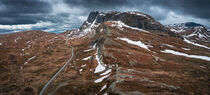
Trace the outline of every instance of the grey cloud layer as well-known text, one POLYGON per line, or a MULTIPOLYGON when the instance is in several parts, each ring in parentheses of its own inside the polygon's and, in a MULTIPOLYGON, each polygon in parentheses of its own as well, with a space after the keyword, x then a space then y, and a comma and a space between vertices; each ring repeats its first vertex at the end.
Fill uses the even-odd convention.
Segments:
POLYGON ((200 18, 210 19, 210 10, 209 12, 210 6, 210 0, 153 0, 153 4, 151 5, 155 4, 154 5, 162 6, 161 7, 165 8, 179 12, 183 13, 184 14, 190 15, 200 18))
POLYGON ((132 7, 136 8, 136 9, 144 7, 158 6, 164 8, 179 12, 185 14, 196 16, 196 17, 201 18, 210 19, 210 10, 209 12, 210 6, 210 0, 65 0, 65 2, 72 6, 80 6, 84 7, 88 9, 95 10, 100 9, 98 10, 105 9, 111 9, 120 8, 121 6, 132 7))
POLYGON ((98 10, 105 9, 112 9, 120 6, 127 5, 129 2, 126 0, 65 0, 66 3, 72 6, 80 6, 84 7, 88 9, 95 10, 100 9, 98 10))
POLYGON ((197 18, 204 19, 208 21, 210 20, 210 0, 63 0, 63 4, 64 2, 70 9, 69 11, 75 11, 75 12, 59 13, 60 14, 53 15, 53 6, 56 4, 51 2, 54 0, 0 0, 0 24, 28 24, 35 23, 39 21, 44 21, 61 22, 67 18, 71 18, 69 17, 73 15, 77 10, 82 9, 80 10, 84 11, 79 14, 75 14, 78 16, 79 15, 83 16, 88 15, 89 12, 94 10, 105 11, 113 10, 114 11, 127 11, 131 9, 133 10, 142 11, 153 16, 154 17, 159 20, 165 19, 169 11, 172 11, 185 16, 191 16, 197 18), (76 8, 76 11, 75 10, 74 10, 70 8, 76 8))
POLYGON ((38 21, 43 19, 43 16, 40 16, 51 12, 51 5, 48 3, 43 1, 35 0, 1 0, 0 3, 0 5, 2 5, 2 7, 0 6, 2 9, 1 11, 0 9, 0 23, 3 24, 27 24, 36 23, 38 21))

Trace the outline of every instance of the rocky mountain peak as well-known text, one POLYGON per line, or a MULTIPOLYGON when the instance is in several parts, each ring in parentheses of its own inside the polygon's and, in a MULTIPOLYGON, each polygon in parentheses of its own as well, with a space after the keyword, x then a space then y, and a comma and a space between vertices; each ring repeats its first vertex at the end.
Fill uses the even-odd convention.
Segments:
MULTIPOLYGON (((183 23, 173 24, 167 25, 168 28, 177 30, 177 29, 182 30, 184 30, 196 28, 205 29, 206 30, 205 26, 198 23, 192 22, 185 22, 187 23, 183 23)), ((177 31, 180 32, 182 31, 177 31)), ((173 31, 175 30, 171 30, 173 31)))
MULTIPOLYGON (((119 21, 119 20, 124 22, 125 23, 124 21, 127 19, 136 20, 136 18, 133 18, 138 16, 140 18, 141 16, 141 20, 154 20, 152 17, 143 13, 137 12, 122 12, 112 11, 105 13, 97 11, 93 11, 92 13, 91 11, 88 17, 87 21, 90 23, 94 22, 95 18, 97 23, 102 23, 106 21, 117 21, 115 20, 119 21), (130 18, 125 18, 125 17, 129 17, 130 18)), ((131 21, 131 23, 133 22, 135 21, 131 21)))
POLYGON ((90 12, 90 13, 87 20, 86 20, 80 28, 82 30, 88 26, 88 25, 90 26, 92 24, 98 25, 108 21, 120 21, 129 26, 138 28, 140 29, 151 30, 156 31, 154 30, 165 32, 167 32, 169 35, 174 36, 176 35, 172 32, 166 27, 157 21, 152 17, 146 14, 139 12, 133 12, 135 11, 127 12, 121 12, 113 11, 105 13, 96 11, 92 11, 94 12, 90 12))
POLYGON ((185 25, 183 26, 188 27, 199 27, 199 26, 203 27, 203 25, 193 22, 187 22, 183 24, 185 25))

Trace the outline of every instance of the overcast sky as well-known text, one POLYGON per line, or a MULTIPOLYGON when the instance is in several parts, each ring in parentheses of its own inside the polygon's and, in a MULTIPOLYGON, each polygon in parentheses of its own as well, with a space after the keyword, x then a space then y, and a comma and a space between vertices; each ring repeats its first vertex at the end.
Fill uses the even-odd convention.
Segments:
POLYGON ((157 20, 164 24, 169 24, 187 22, 195 22, 210 26, 210 0, 0 0, 0 25, 14 25, 21 24, 19 25, 26 24, 35 24, 45 22, 43 23, 48 23, 71 24, 75 24, 79 25, 86 19, 90 11, 101 11, 105 12, 110 11, 122 11, 120 12, 129 11, 138 11, 143 12, 152 16, 157 20))

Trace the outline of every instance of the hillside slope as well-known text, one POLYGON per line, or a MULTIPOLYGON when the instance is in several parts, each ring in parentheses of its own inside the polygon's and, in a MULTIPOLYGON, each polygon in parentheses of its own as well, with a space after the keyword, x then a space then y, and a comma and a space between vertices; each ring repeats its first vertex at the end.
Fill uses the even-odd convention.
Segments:
POLYGON ((23 32, 5 35, 1 35, 0 40, 1 45, 0 46, 0 59, 1 57, 0 65, 3 69, 0 74, 1 78, 0 90, 0 94, 16 94, 35 95, 39 93, 43 87, 57 71, 71 56, 71 45, 74 49, 74 54, 73 59, 70 63, 59 76, 55 79, 44 93, 45 95, 49 94, 58 95, 84 95, 88 94, 129 95, 154 95, 158 94, 165 95, 177 95, 196 94, 208 95, 209 91, 210 61, 210 51, 209 46, 204 44, 201 46, 187 42, 186 39, 182 39, 169 29, 158 22, 150 16, 139 12, 113 12, 103 13, 95 11, 97 12, 91 12, 87 20, 79 29, 67 31, 61 34, 55 34, 33 31, 23 32), (20 36, 22 40, 15 44, 15 38, 20 36), (27 43, 32 43, 30 47, 26 49, 27 43), (7 42, 6 37, 10 37, 11 42, 7 42), (32 33, 29 37, 27 33, 32 33), (28 52, 28 56, 24 54, 28 52))

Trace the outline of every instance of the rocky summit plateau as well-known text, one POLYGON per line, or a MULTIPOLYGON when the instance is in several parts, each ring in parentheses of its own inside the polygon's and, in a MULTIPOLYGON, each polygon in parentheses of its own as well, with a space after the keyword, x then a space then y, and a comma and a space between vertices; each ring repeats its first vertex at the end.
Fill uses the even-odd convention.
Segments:
POLYGON ((210 95, 210 34, 205 27, 205 26, 191 22, 164 26, 149 15, 139 12, 108 12, 106 13, 95 11, 89 14, 89 16, 79 29, 69 30, 61 34, 57 34, 41 31, 27 31, 0 35, 0 95, 210 95))

